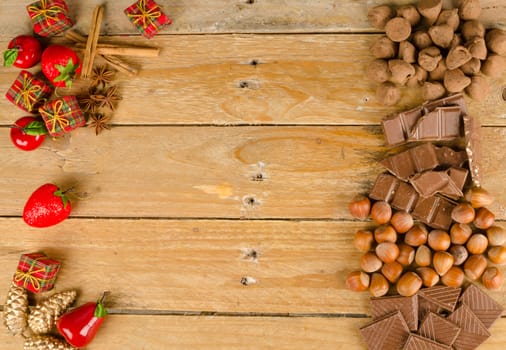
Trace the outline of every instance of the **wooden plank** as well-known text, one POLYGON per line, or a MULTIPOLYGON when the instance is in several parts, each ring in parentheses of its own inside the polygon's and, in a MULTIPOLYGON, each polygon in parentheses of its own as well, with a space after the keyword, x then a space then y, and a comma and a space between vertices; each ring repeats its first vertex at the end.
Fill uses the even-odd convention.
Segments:
MULTIPOLYGON (((77 201, 73 215, 93 217, 152 217, 263 218, 309 218, 350 219, 346 205, 357 193, 368 193, 377 175, 383 171, 376 161, 385 158, 387 150, 378 127, 348 127, 117 127, 96 137, 92 129, 82 128, 71 133, 69 138, 55 141, 48 139, 41 149, 31 152, 21 152, 12 145, 8 137, 0 138, 0 151, 3 163, 0 179, 1 216, 20 216, 26 199, 37 187, 46 182, 55 182, 63 187, 76 186, 76 191, 85 193, 84 200, 77 201)), ((483 166, 484 186, 498 199, 491 208, 499 219, 505 219, 506 188, 502 185, 506 177, 506 164, 501 161, 506 139, 506 128, 483 128, 484 162, 483 166)))
MULTIPOLYGON (((386 2, 382 0, 366 1, 325 0, 316 2, 292 0, 251 1, 247 0, 215 0, 211 1, 187 0, 185 1, 157 1, 162 5, 173 22, 171 26, 163 30, 162 34, 205 33, 225 33, 330 32, 357 32, 374 30, 367 21, 367 9, 377 4, 386 2)), ((30 32, 31 26, 24 7, 34 0, 2 1, 0 7, 2 18, 0 22, 0 35, 4 37, 8 34, 30 32)), ((133 0, 108 1, 104 18, 105 22, 101 32, 110 35, 139 35, 123 13, 124 9, 134 2, 133 0)), ((506 26, 506 5, 503 0, 481 0, 482 12, 481 19, 487 26, 506 26)), ((93 7, 104 2, 97 0, 84 1, 74 0, 66 0, 76 21, 76 29, 84 32, 88 31, 93 7)), ((418 2, 411 0, 394 0, 387 3, 399 5, 418 2)), ((446 0, 447 5, 451 2, 446 0)))
MULTIPOLYGON (((117 310, 152 310, 275 313, 369 314, 369 293, 353 293, 345 288, 345 279, 348 273, 359 268, 360 253, 354 247, 352 242, 355 230, 375 227, 369 223, 309 221, 169 220, 134 220, 70 219, 50 229, 42 230, 29 228, 20 220, 3 218, 0 222, 4 234, 0 251, 0 263, 5 272, 0 277, 0 302, 6 296, 10 280, 22 252, 42 251, 63 262, 56 285, 57 290, 79 288, 79 302, 96 299, 104 289, 110 290, 109 306, 117 310)), ((506 286, 490 294, 505 307, 506 286)))
MULTIPOLYGON (((103 325, 93 342, 86 349, 92 350, 105 349, 170 349, 179 350, 183 349, 222 350, 250 349, 281 350, 308 349, 333 350, 363 350, 367 349, 358 329, 367 324, 371 319, 301 317, 200 317, 137 315, 111 315, 103 325)), ((491 328, 492 336, 478 348, 481 350, 496 350, 503 349, 506 339, 506 322, 504 318, 497 321, 491 328)), ((16 350, 22 348, 22 339, 10 337, 4 332, 0 332, 0 340, 4 350, 16 350)))
MULTIPOLYGON (((419 89, 409 89, 403 93, 403 98, 397 106, 388 108, 378 104, 375 97, 375 85, 365 78, 365 68, 372 58, 368 51, 369 44, 378 37, 374 35, 225 35, 221 36, 174 36, 155 38, 149 44, 162 48, 160 56, 155 58, 125 58, 128 62, 140 68, 140 74, 134 78, 119 73, 117 82, 122 99, 112 121, 118 124, 209 124, 224 125, 247 124, 327 124, 331 125, 376 124, 387 114, 415 106, 422 102, 419 89)), ((501 77, 489 80, 491 84, 489 97, 481 104, 468 99, 470 113, 479 116, 484 125, 506 125, 506 112, 502 95, 506 78, 506 70, 501 77)), ((3 97, 0 101, 0 125, 10 125, 16 118, 26 114, 3 97)), ((0 91, 7 91, 19 72, 15 67, 0 70, 0 91)), ((145 45, 143 39, 109 38, 111 42, 145 45)), ((89 83, 81 83, 72 91, 58 90, 60 95, 76 91, 80 87, 86 90, 89 83)), ((0 46, 7 46, 7 41, 1 41, 0 46)), ((32 72, 40 71, 38 65, 32 72)))

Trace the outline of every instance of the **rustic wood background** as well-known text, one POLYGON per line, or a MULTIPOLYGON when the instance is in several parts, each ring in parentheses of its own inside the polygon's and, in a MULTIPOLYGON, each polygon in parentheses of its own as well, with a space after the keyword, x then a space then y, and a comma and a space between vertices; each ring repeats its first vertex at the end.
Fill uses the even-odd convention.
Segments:
MULTIPOLYGON (((142 69, 135 79, 119 74, 117 80, 123 99, 113 119, 113 129, 96 137, 92 129, 82 128, 57 141, 48 140, 35 152, 21 152, 9 142, 9 124, 25 114, 4 98, 0 99, 0 226, 1 230, 0 259, 0 304, 4 302, 9 283, 21 253, 41 250, 63 262, 56 289, 76 288, 79 292, 77 304, 96 299, 105 288, 113 292, 108 302, 111 315, 89 349, 352 349, 366 348, 357 329, 369 322, 368 293, 351 293, 344 288, 344 275, 357 267, 360 254, 352 248, 352 233, 371 224, 352 220, 346 205, 357 193, 366 193, 381 169, 375 162, 386 154, 378 122, 386 115, 421 103, 418 91, 406 91, 399 106, 386 108, 375 103, 374 86, 364 77, 369 45, 379 34, 366 21, 367 8, 384 1, 356 0, 211 0, 158 0, 175 23, 150 41, 139 36, 122 12, 133 0, 99 1, 66 0, 76 19, 76 30, 87 33, 95 4, 106 3, 101 41, 159 46, 162 54, 156 59, 128 59, 142 69), (21 219, 23 204, 34 189, 45 182, 77 186, 81 194, 70 219, 50 229, 31 229, 21 219)), ((491 81, 491 95, 481 104, 469 100, 469 109, 483 123, 484 186, 498 198, 492 208, 500 221, 506 220, 506 161, 506 73, 491 81)), ((3 50, 12 37, 32 31, 25 7, 30 1, 0 1, 0 46, 3 50)), ((491 26, 506 28, 506 0, 482 0, 482 21, 491 26)), ((493 325, 492 336, 481 349, 502 349, 506 341, 506 318, 493 325)), ((6 91, 19 71, 14 68, 0 68, 0 91, 6 91)), ((0 341, 4 350, 22 349, 22 341, 1 330, 0 341)), ((506 307, 505 288, 490 294, 506 307)), ((395 0, 394 5, 414 2, 395 0)))

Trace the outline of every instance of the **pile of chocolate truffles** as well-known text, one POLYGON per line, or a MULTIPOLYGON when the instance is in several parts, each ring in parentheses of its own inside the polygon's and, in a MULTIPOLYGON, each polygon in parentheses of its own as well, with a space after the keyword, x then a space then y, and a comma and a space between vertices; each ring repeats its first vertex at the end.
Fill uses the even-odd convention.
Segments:
POLYGON ((417 5, 402 5, 395 9, 387 5, 382 5, 369 9, 368 20, 374 28, 384 30, 385 34, 372 43, 370 51, 375 58, 367 67, 367 76, 378 84, 376 94, 378 101, 385 105, 395 105, 401 98, 400 86, 421 87, 424 100, 431 100, 443 97, 450 93, 464 92, 475 100, 483 100, 489 93, 488 83, 484 76, 499 77, 506 67, 506 32, 497 28, 488 29, 478 20, 481 10, 479 0, 460 0, 454 9, 442 9, 442 0, 421 0, 417 5))
POLYGON ((398 294, 412 297, 422 286, 431 287, 440 283, 447 286, 458 287, 462 286, 466 278, 471 281, 481 281, 487 289, 498 289, 503 285, 504 277, 499 265, 506 264, 506 230, 495 223, 495 215, 487 208, 493 203, 493 197, 481 186, 481 172, 479 154, 479 123, 467 113, 464 97, 458 94, 428 103, 408 111, 389 116, 382 121, 387 145, 407 144, 416 141, 413 146, 379 161, 388 171, 379 174, 368 196, 360 196, 349 204, 350 215, 361 220, 371 218, 376 227, 358 230, 354 237, 354 246, 363 253, 360 262, 360 270, 349 273, 346 283, 348 288, 354 291, 369 291, 375 297, 383 296, 395 288, 398 294), (466 145, 465 150, 454 149, 448 146, 440 145, 442 141, 457 141, 462 139, 466 145))

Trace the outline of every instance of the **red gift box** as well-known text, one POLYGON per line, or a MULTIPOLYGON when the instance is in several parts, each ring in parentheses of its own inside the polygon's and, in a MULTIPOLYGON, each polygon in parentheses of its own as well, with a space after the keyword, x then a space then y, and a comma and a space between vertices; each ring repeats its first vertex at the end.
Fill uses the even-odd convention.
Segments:
POLYGON ((41 36, 45 37, 55 35, 63 32, 69 29, 74 25, 73 21, 69 16, 69 10, 67 5, 64 0, 40 0, 27 6, 27 11, 32 21, 34 32, 41 36))
POLYGON ((7 99, 20 108, 28 112, 32 112, 37 110, 39 106, 46 102, 47 98, 51 96, 53 89, 42 81, 34 78, 33 74, 23 69, 19 74, 14 82, 5 95, 7 99))
POLYGON ((163 12, 158 4, 153 0, 139 0, 124 10, 125 13, 130 21, 134 24, 141 34, 142 34, 147 38, 151 38, 157 34, 165 25, 170 25, 172 22, 163 12))
POLYGON ((14 277, 14 283, 17 285, 35 293, 38 293, 50 290, 54 287, 56 277, 61 265, 59 261, 52 259, 41 253, 22 254, 14 277))
POLYGON ((64 96, 60 98, 49 102, 40 107, 39 111, 44 121, 49 134, 54 137, 57 137, 69 132, 77 128, 85 125, 86 120, 75 96, 64 96))

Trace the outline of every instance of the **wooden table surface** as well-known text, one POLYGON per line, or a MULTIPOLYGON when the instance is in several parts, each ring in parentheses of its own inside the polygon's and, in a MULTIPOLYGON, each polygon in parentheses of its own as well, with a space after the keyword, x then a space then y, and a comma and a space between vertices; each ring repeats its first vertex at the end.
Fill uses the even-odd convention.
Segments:
MULTIPOLYGON (((420 104, 419 91, 406 91, 397 107, 383 107, 374 100, 374 85, 365 77, 364 68, 371 59, 367 46, 380 35, 366 21, 367 8, 380 2, 365 0, 211 0, 159 0, 174 23, 151 41, 139 36, 122 12, 133 0, 99 1, 68 0, 79 32, 88 33, 93 8, 101 2, 106 5, 100 40, 160 47, 162 53, 156 58, 127 58, 142 70, 134 79, 119 73, 117 81, 123 99, 113 116, 113 129, 96 136, 91 128, 80 128, 65 138, 47 141, 35 152, 21 152, 9 142, 9 124, 25 114, 4 98, 0 99, 0 237, 0 303, 4 302, 12 274, 22 253, 41 250, 63 262, 55 290, 78 289, 77 305, 97 298, 105 288, 113 293, 107 303, 111 315, 89 349, 348 349, 366 349, 358 329, 370 321, 369 293, 352 293, 345 288, 345 274, 357 268, 360 255, 351 245, 354 231, 372 224, 351 219, 346 205, 358 193, 367 193, 381 168, 377 163, 387 152, 379 124, 384 115, 420 104), (46 182, 77 186, 83 198, 76 203, 70 219, 49 229, 32 229, 20 219, 24 203, 34 189, 46 182)), ((500 222, 506 220, 506 161, 506 72, 491 81, 491 94, 482 104, 468 100, 469 111, 483 122, 484 185, 497 199, 492 208, 500 222)), ((30 1, 0 1, 0 46, 3 50, 12 37, 32 31, 25 7, 30 1)), ((482 22, 506 29, 506 0, 482 0, 482 22)), ((493 325, 492 336, 480 349, 503 349, 506 342, 506 318, 493 325)), ((0 68, 0 91, 6 92, 19 69, 0 68)), ((1 349, 22 349, 22 339, 0 332, 1 349)), ((506 307, 506 288, 489 294, 506 307)), ((395 0, 395 5, 414 2, 395 0)))

